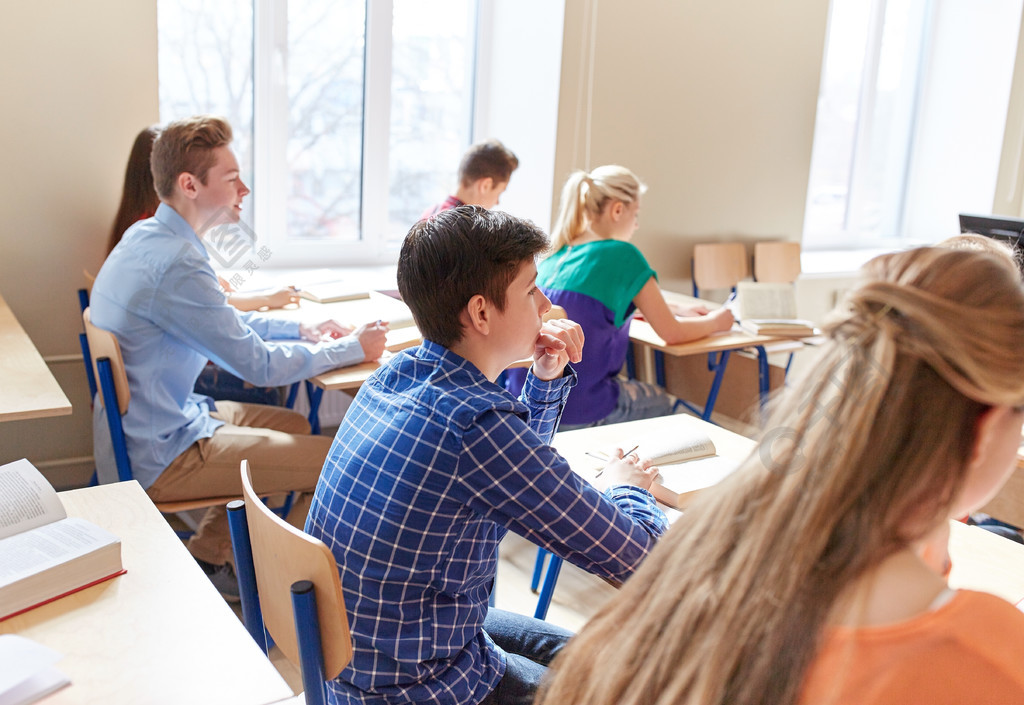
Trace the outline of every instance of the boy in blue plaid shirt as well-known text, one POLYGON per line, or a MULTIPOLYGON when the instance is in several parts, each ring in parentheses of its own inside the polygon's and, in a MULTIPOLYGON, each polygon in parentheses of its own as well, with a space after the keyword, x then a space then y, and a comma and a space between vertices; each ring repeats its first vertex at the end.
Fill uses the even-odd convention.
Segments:
POLYGON ((362 386, 337 433, 317 487, 305 530, 330 545, 338 563, 355 647, 352 662, 328 688, 333 703, 529 703, 547 665, 571 634, 546 622, 487 608, 496 572, 498 543, 509 529, 600 577, 622 582, 633 572, 668 525, 648 490, 656 471, 631 456, 613 461, 602 474, 604 492, 580 479, 548 444, 576 375, 568 363, 582 359, 583 331, 571 320, 541 322, 551 303, 536 286, 535 256, 547 248, 547 236, 531 223, 500 213, 468 206, 445 211, 412 227, 404 243, 398 265, 398 286, 424 337, 424 344, 396 355, 362 386), (518 400, 494 382, 507 365, 532 354, 534 362, 518 400))

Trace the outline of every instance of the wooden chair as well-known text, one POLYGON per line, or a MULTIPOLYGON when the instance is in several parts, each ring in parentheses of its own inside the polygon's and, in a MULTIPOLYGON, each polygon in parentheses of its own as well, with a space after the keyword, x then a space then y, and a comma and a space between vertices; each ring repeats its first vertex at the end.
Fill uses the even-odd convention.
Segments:
POLYGON ((771 241, 754 243, 753 270, 754 279, 759 282, 778 283, 794 283, 801 273, 801 247, 799 242, 771 241))
MULTIPOLYGON (((122 424, 122 416, 127 412, 130 400, 130 393, 122 355, 117 339, 112 333, 98 328, 91 323, 90 310, 86 308, 83 315, 89 354, 95 377, 98 383, 111 437, 119 481, 128 481, 134 479, 122 424)), ((158 510, 166 514, 175 514, 208 507, 222 505, 238 497, 224 496, 156 503, 158 510)))
POLYGON ((351 660, 352 646, 338 570, 333 554, 323 542, 286 523, 267 508, 254 492, 248 461, 242 460, 240 470, 244 499, 228 504, 231 535, 245 626, 264 652, 268 651, 268 634, 290 661, 300 667, 307 705, 318 705, 326 701, 325 681, 335 678, 351 660))
POLYGON ((741 243, 702 243, 695 245, 691 265, 693 295, 699 298, 700 289, 727 289, 734 290, 737 283, 748 276, 747 256, 745 246, 741 243))

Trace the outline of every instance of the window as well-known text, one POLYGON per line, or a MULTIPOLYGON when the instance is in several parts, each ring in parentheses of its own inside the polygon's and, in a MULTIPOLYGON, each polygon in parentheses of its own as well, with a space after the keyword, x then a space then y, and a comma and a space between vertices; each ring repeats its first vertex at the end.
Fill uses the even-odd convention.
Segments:
POLYGON ((991 213, 1021 15, 1021 0, 998 0, 980 5, 969 0, 832 0, 816 121, 804 229, 804 250, 895 247, 936 241, 958 231, 956 215, 962 211, 991 213))
POLYGON ((196 0, 158 0, 161 122, 206 112, 226 115, 235 129, 234 148, 253 189, 243 218, 274 265, 346 264, 394 261, 402 236, 425 209, 451 192, 459 158, 471 141, 476 35, 476 1, 468 0, 235 0, 201 3, 196 0))

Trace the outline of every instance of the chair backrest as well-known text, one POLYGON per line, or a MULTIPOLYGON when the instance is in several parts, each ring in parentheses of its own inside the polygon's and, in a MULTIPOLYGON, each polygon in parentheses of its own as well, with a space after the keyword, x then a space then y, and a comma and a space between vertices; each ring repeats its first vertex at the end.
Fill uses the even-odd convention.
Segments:
POLYGON ((299 648, 291 600, 291 586, 303 580, 313 582, 322 646, 325 679, 334 679, 350 661, 352 654, 351 640, 336 561, 329 548, 321 541, 290 525, 275 514, 260 500, 253 487, 248 461, 242 460, 241 465, 241 478, 259 601, 266 629, 287 658, 296 665, 300 665, 299 648))
POLYGON ((791 283, 796 281, 801 271, 801 247, 799 242, 773 241, 755 243, 753 271, 756 281, 771 283, 791 283))
POLYGON ((109 358, 114 385, 117 396, 118 408, 121 415, 126 414, 130 400, 130 392, 124 364, 119 344, 115 336, 109 332, 96 327, 91 322, 90 310, 88 308, 82 313, 95 379, 100 379, 97 363, 100 358, 109 358))
POLYGON ((692 274, 695 296, 699 295, 699 289, 731 289, 748 274, 746 249, 742 243, 701 243, 694 246, 692 274))

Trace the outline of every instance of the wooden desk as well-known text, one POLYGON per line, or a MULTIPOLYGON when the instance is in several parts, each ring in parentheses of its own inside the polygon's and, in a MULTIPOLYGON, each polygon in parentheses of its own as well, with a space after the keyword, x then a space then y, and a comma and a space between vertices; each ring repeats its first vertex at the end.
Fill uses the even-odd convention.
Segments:
MULTIPOLYGON (((953 567, 949 582, 953 588, 967 588, 989 592, 1016 604, 1024 598, 1024 546, 976 527, 953 521, 951 525, 950 551, 953 567)), ((674 415, 663 417, 565 432, 556 434, 552 445, 566 458, 577 473, 590 480, 594 475, 593 462, 584 452, 619 444, 627 448, 641 441, 639 452, 643 454, 642 439, 677 432, 680 428, 699 427, 711 438, 720 456, 742 462, 758 445, 752 440, 691 416, 674 415)), ((663 506, 671 522, 682 513, 663 506)))
POLYGON ((56 667, 70 677, 72 684, 42 701, 46 705, 112 705, 206 703, 261 705, 292 697, 292 691, 245 630, 239 619, 222 599, 136 481, 59 493, 69 515, 84 517, 119 536, 122 541, 122 561, 128 573, 0 623, 0 633, 16 633, 43 644, 65 655, 56 667))
MULTIPOLYGON (((654 375, 646 374, 647 380, 667 389, 664 356, 682 357, 709 354, 708 370, 713 374, 703 409, 699 410, 683 402, 689 409, 709 421, 714 410, 729 359, 733 350, 752 349, 757 353, 758 375, 758 393, 762 404, 766 401, 771 385, 771 372, 765 346, 792 342, 795 349, 801 347, 800 343, 776 336, 754 335, 735 326, 730 330, 691 342, 671 345, 658 335, 647 321, 634 319, 630 326, 630 339, 653 356, 654 375)), ((719 304, 668 291, 662 291, 667 302, 684 306, 702 305, 710 309, 719 308, 719 304)))
POLYGON ((71 414, 72 406, 32 342, 13 314, 4 299, 0 297, 0 377, 0 421, 36 418, 71 414))

